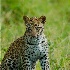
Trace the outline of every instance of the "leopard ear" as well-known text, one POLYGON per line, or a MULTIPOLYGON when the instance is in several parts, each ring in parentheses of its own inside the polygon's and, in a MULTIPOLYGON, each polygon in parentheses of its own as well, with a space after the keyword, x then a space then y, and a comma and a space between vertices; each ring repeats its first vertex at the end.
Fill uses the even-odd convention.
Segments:
POLYGON ((29 18, 27 16, 23 16, 23 20, 25 21, 26 24, 29 20, 29 18))
POLYGON ((44 24, 46 21, 46 17, 45 16, 41 16, 39 19, 41 22, 42 23, 44 24))

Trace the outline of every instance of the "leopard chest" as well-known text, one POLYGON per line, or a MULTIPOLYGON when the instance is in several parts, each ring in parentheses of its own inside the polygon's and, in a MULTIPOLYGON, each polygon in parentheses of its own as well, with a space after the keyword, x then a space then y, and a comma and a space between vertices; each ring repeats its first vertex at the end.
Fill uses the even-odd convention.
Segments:
POLYGON ((27 44, 27 50, 26 48, 25 53, 30 60, 32 61, 36 61, 45 55, 47 50, 46 50, 45 46, 41 44, 35 45, 31 45, 27 44))
POLYGON ((26 49, 25 47, 25 52, 24 52, 27 57, 31 60, 35 61, 39 59, 45 55, 48 50, 47 47, 47 41, 44 35, 40 35, 37 39, 36 37, 31 37, 29 36, 25 38, 25 45, 26 49))

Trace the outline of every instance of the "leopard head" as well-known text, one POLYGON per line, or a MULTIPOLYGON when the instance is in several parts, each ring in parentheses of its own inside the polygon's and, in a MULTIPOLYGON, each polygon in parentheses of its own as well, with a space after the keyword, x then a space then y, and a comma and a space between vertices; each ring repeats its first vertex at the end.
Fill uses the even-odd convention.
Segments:
POLYGON ((41 18, 32 17, 30 18, 26 16, 23 16, 23 20, 25 21, 26 29, 27 34, 33 36, 37 37, 38 36, 42 34, 44 29, 44 25, 46 20, 46 17, 44 16, 39 17, 41 18))

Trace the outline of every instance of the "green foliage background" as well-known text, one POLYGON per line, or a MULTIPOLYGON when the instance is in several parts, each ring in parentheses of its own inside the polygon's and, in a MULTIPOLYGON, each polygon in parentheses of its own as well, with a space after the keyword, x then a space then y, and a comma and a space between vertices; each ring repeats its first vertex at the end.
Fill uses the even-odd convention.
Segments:
MULTIPOLYGON (((45 30, 44 32, 48 39, 49 45, 50 43, 49 49, 50 53, 49 54, 50 60, 50 64, 51 70, 70 70, 70 0, 2 0, 1 3, 1 19, 2 23, 1 28, 1 50, 0 61, 1 61, 11 42, 12 42, 19 37, 23 35, 25 31, 25 27, 23 19, 23 15, 26 15, 30 17, 40 17, 41 15, 45 15, 47 19, 46 22, 45 26, 45 30)), ((36 66, 37 67, 36 70, 41 70, 39 61, 36 66)))

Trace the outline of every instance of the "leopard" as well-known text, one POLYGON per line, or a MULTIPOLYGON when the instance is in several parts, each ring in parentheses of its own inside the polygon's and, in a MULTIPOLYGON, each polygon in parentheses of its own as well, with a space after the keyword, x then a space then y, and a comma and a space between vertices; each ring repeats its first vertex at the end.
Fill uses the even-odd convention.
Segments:
POLYGON ((36 62, 39 60, 41 67, 42 70, 50 70, 49 57, 49 50, 48 50, 49 48, 47 39, 44 33, 44 27, 46 20, 46 16, 34 17, 30 17, 30 18, 27 16, 23 16, 23 18, 25 25, 26 29, 24 35, 17 39, 12 43, 11 42, 10 46, 5 54, 3 59, 1 63, 1 70, 35 70, 36 68, 36 62))

